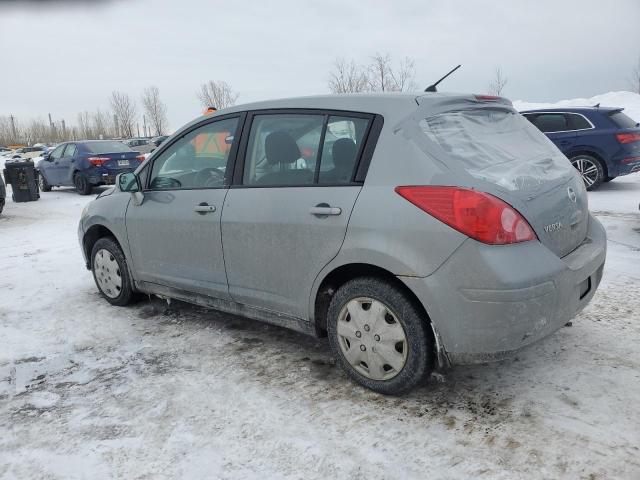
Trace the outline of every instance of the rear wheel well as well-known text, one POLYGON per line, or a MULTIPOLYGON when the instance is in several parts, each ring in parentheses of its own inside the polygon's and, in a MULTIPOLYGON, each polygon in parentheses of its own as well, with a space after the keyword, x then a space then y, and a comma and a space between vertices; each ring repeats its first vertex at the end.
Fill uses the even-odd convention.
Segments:
POLYGON ((608 177, 608 169, 606 163, 600 155, 592 151, 584 150, 579 151, 571 152, 570 160, 580 155, 587 155, 592 157, 599 161, 603 169, 603 173, 605 177, 608 177))
POLYGON ((83 236, 83 247, 85 251, 87 260, 87 268, 90 269, 92 260, 91 257, 91 253, 94 245, 100 238, 109 237, 113 238, 116 243, 122 248, 114 234, 106 227, 102 225, 92 225, 83 236))
POLYGON ((426 322, 432 324, 426 310, 414 293, 401 281, 393 274, 387 270, 373 265, 356 263, 344 265, 337 268, 327 275, 322 282, 316 295, 314 310, 315 329, 318 336, 323 337, 327 336, 327 314, 331 300, 337 289, 345 283, 355 278, 362 277, 373 277, 378 278, 394 286, 407 295, 410 300, 422 314, 426 322))

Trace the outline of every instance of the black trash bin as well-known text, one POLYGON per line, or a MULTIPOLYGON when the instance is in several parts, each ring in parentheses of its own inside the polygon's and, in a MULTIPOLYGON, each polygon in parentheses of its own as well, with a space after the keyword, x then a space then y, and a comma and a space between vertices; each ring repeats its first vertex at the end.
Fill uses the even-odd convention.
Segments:
POLYGON ((6 184, 12 186, 12 198, 14 202, 24 202, 35 201, 40 198, 36 173, 33 161, 29 160, 20 160, 16 161, 8 161, 5 163, 4 176, 6 184))

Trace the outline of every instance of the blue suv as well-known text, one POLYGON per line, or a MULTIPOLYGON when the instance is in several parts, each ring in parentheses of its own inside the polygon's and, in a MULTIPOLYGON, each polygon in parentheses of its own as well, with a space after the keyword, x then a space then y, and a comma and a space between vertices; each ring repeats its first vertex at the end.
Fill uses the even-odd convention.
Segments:
POLYGON ((46 153, 37 165, 40 191, 49 192, 53 186, 74 186, 79 194, 84 195, 90 194, 94 186, 114 184, 116 174, 134 171, 144 158, 138 152, 133 150, 120 141, 108 140, 93 140, 68 142, 61 144, 51 151, 46 153))
POLYGON ((594 189, 603 182, 607 182, 618 176, 640 171, 640 124, 623 113, 622 108, 602 107, 598 106, 590 107, 556 108, 538 110, 529 110, 520 112, 548 137, 569 159, 573 165, 580 173, 588 190, 594 189))

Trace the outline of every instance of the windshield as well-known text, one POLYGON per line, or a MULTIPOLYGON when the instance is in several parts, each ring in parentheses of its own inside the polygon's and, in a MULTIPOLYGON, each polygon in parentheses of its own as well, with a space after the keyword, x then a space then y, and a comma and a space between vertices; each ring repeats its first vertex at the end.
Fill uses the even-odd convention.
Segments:
POLYGON ((572 168, 566 157, 533 125, 514 110, 498 108, 480 108, 446 112, 428 117, 420 122, 421 131, 445 154, 442 159, 447 164, 447 157, 462 166, 468 173, 474 177, 497 184, 509 190, 527 190, 532 189, 548 181, 564 177, 572 168))
POLYGON ((123 153, 132 151, 128 146, 121 142, 117 141, 98 141, 85 144, 86 149, 91 153, 97 154, 108 153, 123 153))

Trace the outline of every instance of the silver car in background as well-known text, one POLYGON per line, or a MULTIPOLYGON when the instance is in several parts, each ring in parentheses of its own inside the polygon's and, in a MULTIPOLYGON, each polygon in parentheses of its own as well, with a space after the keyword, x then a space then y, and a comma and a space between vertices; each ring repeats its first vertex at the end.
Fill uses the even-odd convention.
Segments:
POLYGON ((426 94, 338 95, 279 100, 232 107, 193 121, 171 136, 135 173, 121 174, 115 188, 100 195, 83 212, 78 231, 85 260, 104 299, 117 306, 131 303, 139 292, 183 300, 327 338, 338 363, 356 382, 383 394, 398 394, 419 385, 435 367, 497 360, 549 335, 572 319, 591 300, 601 279, 606 253, 605 229, 588 211, 586 190, 579 176, 558 148, 500 97, 430 93, 426 94))

